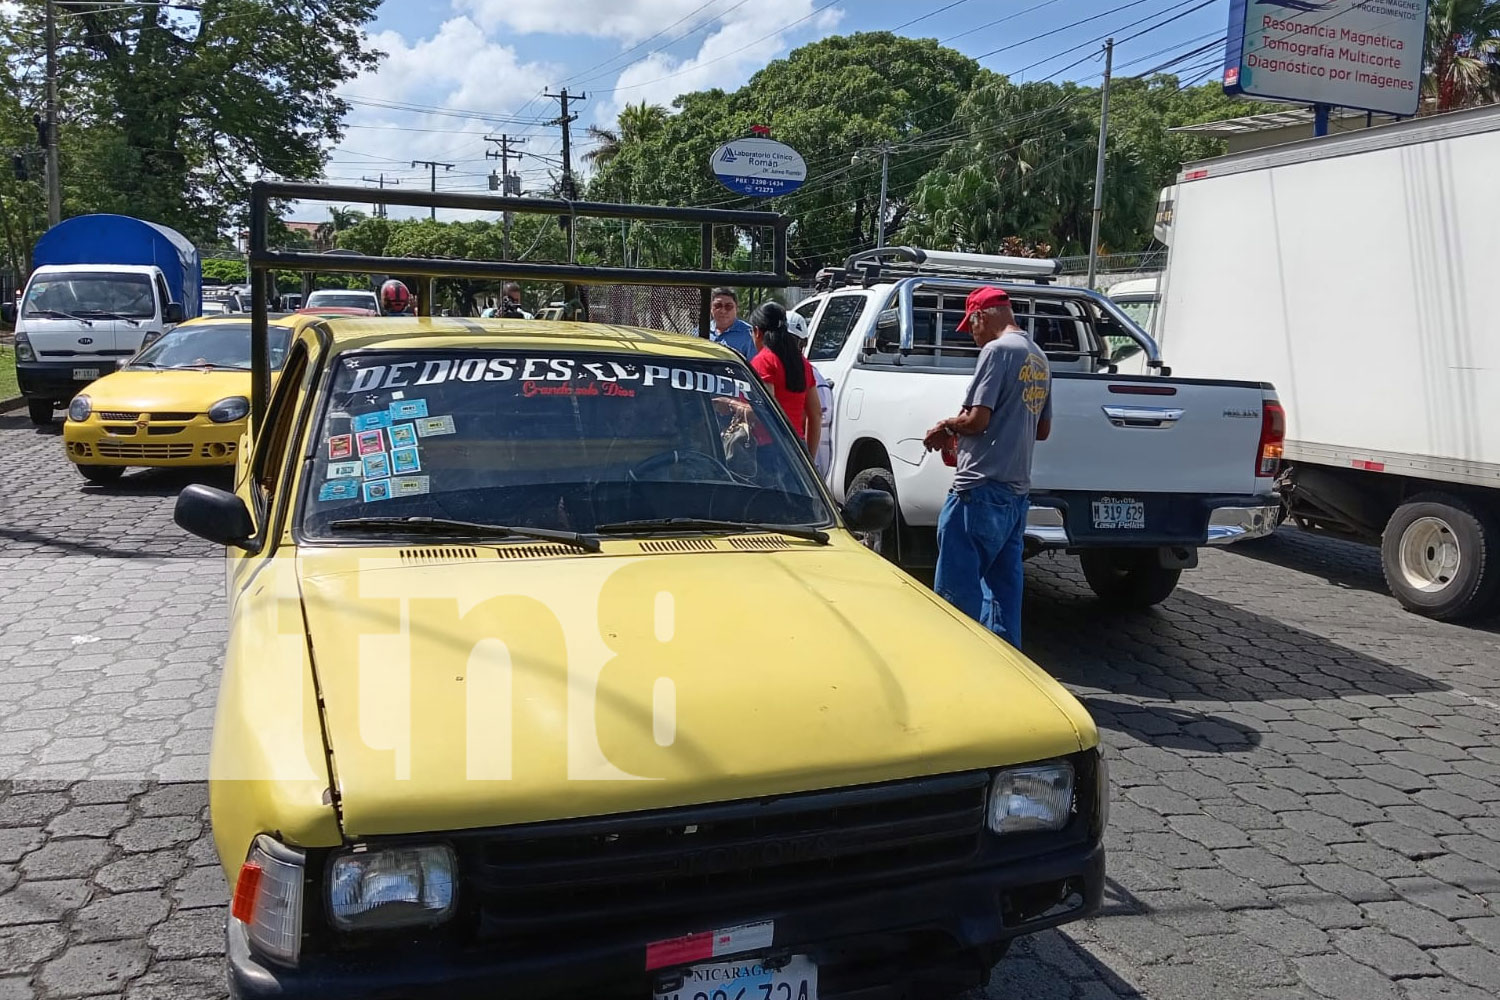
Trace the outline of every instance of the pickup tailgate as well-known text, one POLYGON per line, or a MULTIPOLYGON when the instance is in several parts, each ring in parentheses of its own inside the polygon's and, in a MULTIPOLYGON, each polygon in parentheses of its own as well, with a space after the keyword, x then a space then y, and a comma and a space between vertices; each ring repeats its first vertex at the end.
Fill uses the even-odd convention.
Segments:
POLYGON ((1256 478, 1255 469, 1262 425, 1263 386, 1258 383, 1162 378, 1135 378, 1055 372, 1053 376, 1053 431, 1050 439, 1037 447, 1033 468, 1033 492, 1086 491, 1216 495, 1265 493, 1271 480, 1256 478))

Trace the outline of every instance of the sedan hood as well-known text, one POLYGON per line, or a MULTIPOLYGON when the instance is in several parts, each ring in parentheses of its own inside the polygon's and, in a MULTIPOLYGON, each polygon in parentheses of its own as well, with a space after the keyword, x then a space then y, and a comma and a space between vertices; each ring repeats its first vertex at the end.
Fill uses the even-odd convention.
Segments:
POLYGON ((1034 665, 874 555, 842 537, 826 548, 791 542, 781 551, 704 551, 643 555, 643 546, 728 548, 726 543, 695 539, 607 543, 604 555, 548 555, 544 547, 410 549, 302 549, 304 604, 345 833, 350 836, 438 831, 596 815, 809 790, 1032 761, 1075 752, 1098 742, 1092 722, 1075 700, 1034 665))
POLYGON ((217 370, 175 369, 162 370, 118 371, 105 376, 90 385, 85 391, 94 410, 155 411, 204 413, 214 403, 227 397, 250 395, 251 377, 248 372, 217 370))

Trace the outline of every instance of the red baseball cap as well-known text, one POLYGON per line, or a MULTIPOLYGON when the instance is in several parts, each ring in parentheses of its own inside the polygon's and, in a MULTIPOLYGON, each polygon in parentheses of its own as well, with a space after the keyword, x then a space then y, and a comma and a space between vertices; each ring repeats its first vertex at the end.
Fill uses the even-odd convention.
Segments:
POLYGON ((956 329, 961 333, 967 333, 970 329, 970 316, 977 311, 987 308, 1008 304, 1010 300, 1008 294, 1003 290, 989 286, 973 290, 967 297, 965 306, 964 315, 956 329))

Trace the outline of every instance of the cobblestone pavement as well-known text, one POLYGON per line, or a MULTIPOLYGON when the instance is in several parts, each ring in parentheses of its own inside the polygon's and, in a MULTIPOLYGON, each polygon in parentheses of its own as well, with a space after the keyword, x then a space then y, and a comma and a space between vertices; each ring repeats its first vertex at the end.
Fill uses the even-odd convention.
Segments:
MULTIPOLYGON (((1105 731, 1114 783, 1107 904, 1099 918, 1018 943, 983 996, 1048 1000, 1316 1000, 1479 1000, 1500 994, 1500 628, 1445 626, 1404 614, 1384 591, 1373 551, 1290 532, 1232 553, 1210 552, 1174 598, 1153 614, 1123 618, 1102 613, 1068 558, 1042 558, 1029 567, 1028 652, 1081 696, 1105 731)), ((0 842, 0 1000, 35 997, 201 998, 223 995, 221 930, 226 899, 209 840, 203 775, 223 635, 218 555, 170 525, 170 502, 184 478, 136 472, 115 489, 86 486, 66 464, 56 437, 11 414, 0 418, 0 779, 0 842)))

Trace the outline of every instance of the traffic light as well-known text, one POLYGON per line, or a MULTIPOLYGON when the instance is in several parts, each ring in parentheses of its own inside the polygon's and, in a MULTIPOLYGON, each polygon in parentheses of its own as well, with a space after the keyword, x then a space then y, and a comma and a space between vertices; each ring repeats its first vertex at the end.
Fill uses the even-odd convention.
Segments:
POLYGON ((12 159, 13 169, 16 180, 24 182, 29 180, 29 172, 26 155, 22 153, 14 153, 12 159))

